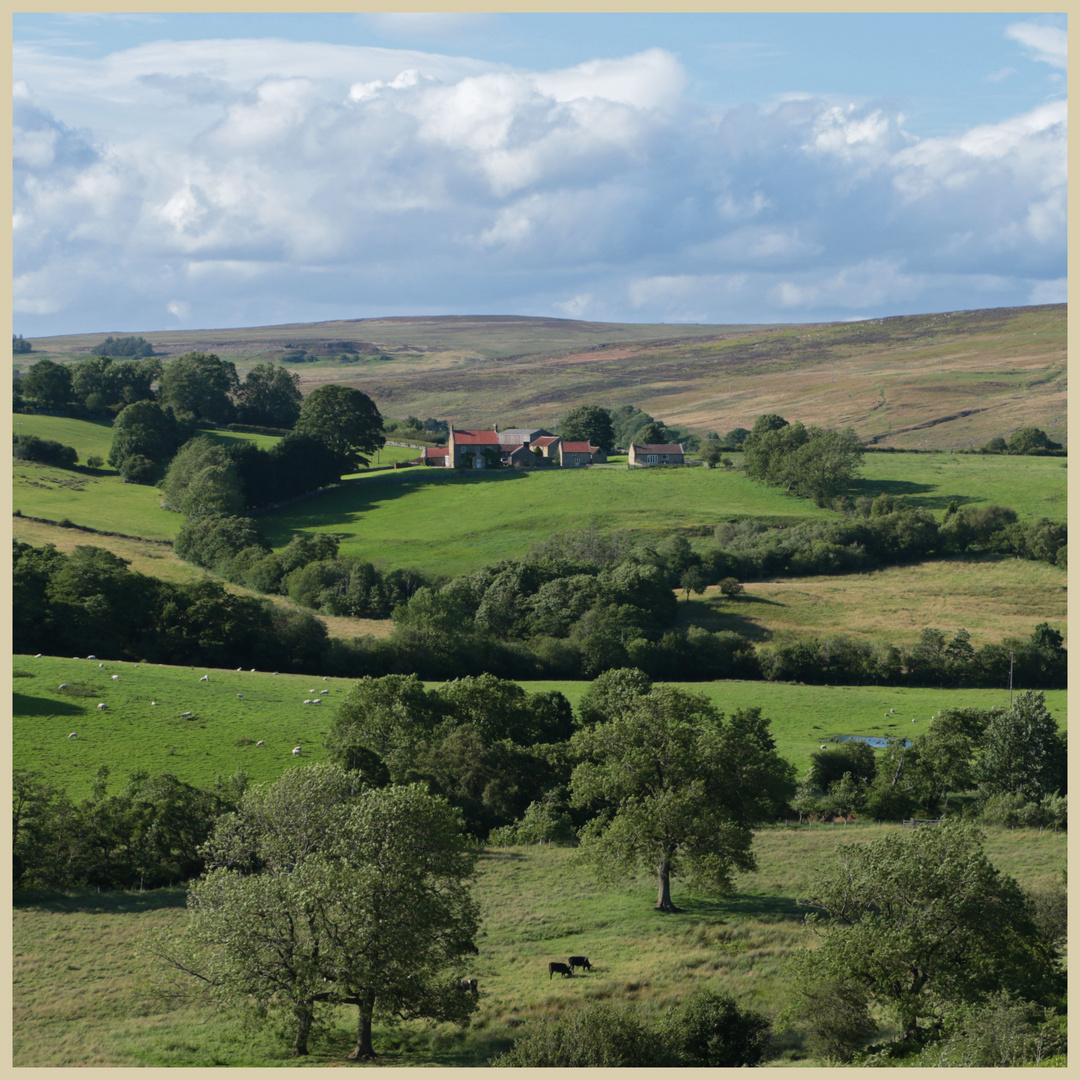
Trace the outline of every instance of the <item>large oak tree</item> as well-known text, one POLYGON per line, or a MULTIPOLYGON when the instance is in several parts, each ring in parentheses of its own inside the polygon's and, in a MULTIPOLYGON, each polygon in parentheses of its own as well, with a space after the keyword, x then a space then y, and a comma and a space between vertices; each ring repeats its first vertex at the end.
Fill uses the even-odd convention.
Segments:
POLYGON ((575 733, 570 746, 580 760, 571 777, 572 804, 580 806, 595 804, 601 809, 583 831, 581 853, 604 873, 627 874, 642 864, 656 868, 658 886, 657 911, 678 911, 671 899, 671 877, 681 874, 702 891, 724 894, 732 889, 734 872, 755 869, 751 826, 774 812, 794 789, 794 767, 779 757, 760 709, 738 710, 729 720, 701 696, 663 685, 633 697, 612 718, 575 733))
POLYGON ((359 390, 336 384, 328 384, 316 388, 304 401, 294 430, 298 433, 308 434, 320 439, 337 455, 341 473, 355 472, 358 468, 368 466, 371 455, 385 444, 381 414, 371 398, 359 390))

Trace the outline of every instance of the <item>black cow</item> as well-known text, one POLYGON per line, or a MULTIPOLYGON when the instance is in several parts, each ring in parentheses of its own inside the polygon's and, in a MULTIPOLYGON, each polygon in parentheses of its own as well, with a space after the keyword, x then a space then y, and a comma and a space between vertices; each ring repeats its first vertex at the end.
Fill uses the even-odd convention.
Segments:
POLYGON ((573 977, 573 972, 569 965, 558 962, 549 962, 549 981, 554 973, 559 973, 565 976, 573 977))
POLYGON ((465 978, 458 981, 458 988, 462 990, 474 993, 478 992, 477 980, 474 978, 465 978))
POLYGON ((591 965, 588 957, 582 956, 570 956, 567 961, 572 972, 577 966, 585 970, 591 970, 591 965))

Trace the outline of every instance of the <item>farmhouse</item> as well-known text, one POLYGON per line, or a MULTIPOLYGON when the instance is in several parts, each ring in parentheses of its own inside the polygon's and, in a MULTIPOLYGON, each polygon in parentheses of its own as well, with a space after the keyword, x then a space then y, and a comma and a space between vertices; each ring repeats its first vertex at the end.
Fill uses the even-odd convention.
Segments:
POLYGON ((682 444, 632 444, 629 450, 628 461, 630 465, 645 466, 664 464, 684 464, 684 449, 682 444))
POLYGON ((607 461, 606 452, 600 447, 592 446, 586 441, 578 442, 563 442, 560 449, 561 463, 563 467, 578 467, 607 461))

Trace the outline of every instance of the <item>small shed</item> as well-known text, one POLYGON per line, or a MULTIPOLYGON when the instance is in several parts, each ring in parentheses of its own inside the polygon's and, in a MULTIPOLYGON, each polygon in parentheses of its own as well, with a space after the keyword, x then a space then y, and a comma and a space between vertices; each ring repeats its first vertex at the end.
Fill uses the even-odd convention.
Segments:
POLYGON ((647 466, 669 464, 681 465, 685 463, 684 449, 682 444, 632 444, 629 450, 628 459, 629 465, 647 466))

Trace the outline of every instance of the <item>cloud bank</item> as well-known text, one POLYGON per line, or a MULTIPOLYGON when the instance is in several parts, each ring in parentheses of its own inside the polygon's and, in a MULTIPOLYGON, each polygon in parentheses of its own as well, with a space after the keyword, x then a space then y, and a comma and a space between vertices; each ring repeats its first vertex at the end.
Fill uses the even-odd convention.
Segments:
MULTIPOLYGON (((679 59, 660 48, 543 72, 424 52, 267 40, 153 43, 90 61, 59 61, 35 47, 16 51, 14 152, 15 329, 25 334, 243 325, 389 314, 512 313, 614 320, 728 322, 831 319, 1064 299, 1067 117, 1063 99, 945 138, 916 138, 897 103, 790 95, 769 103, 709 108, 695 101, 679 59)), ((1019 22, 1008 33, 1028 55, 1056 69, 1064 63, 1065 33, 1019 22)))

